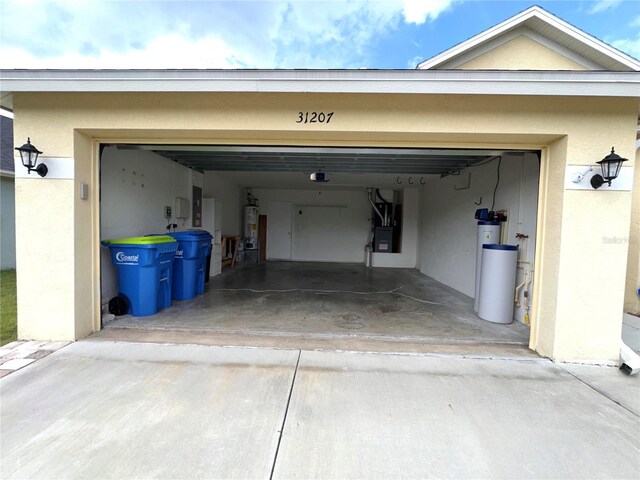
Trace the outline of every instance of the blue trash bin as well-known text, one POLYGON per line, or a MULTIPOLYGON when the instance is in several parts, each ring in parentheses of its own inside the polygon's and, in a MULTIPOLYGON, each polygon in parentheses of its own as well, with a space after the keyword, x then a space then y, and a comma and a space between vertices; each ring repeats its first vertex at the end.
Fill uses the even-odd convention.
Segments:
MULTIPOLYGON (((204 265, 205 269, 204 282, 205 284, 209 282, 210 268, 211 255, 212 251, 212 245, 213 237, 208 231, 204 230, 189 230, 189 233, 196 235, 201 242, 201 248, 205 251, 203 252, 204 258, 204 265)), ((199 293, 204 293, 204 284, 199 289, 199 293)))
POLYGON ((167 236, 154 236, 152 237, 135 237, 102 241, 103 245, 108 246, 111 251, 112 260, 118 271, 119 293, 128 300, 131 314, 138 317, 153 315, 163 308, 169 307, 171 303, 173 260, 179 244, 174 238, 167 236))
POLYGON ((184 232, 173 232, 168 234, 179 242, 174 261, 172 292, 172 298, 175 300, 188 300, 193 298, 197 295, 203 293, 206 273, 206 260, 211 251, 211 241, 213 237, 207 231, 188 231, 184 232))

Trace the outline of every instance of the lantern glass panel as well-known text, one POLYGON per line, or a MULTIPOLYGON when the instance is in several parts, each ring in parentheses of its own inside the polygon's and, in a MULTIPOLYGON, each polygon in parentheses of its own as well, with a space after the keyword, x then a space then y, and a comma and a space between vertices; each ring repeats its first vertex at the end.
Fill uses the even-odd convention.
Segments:
POLYGON ((620 172, 622 164, 622 161, 615 161, 617 162, 613 163, 610 169, 613 174, 613 177, 611 178, 617 178, 620 172))
POLYGON ((37 162, 38 153, 36 152, 30 152, 29 155, 29 162, 32 167, 35 167, 37 162))
POLYGON ((618 160, 613 160, 609 161, 603 161, 602 166, 603 177, 607 180, 611 180, 617 178, 621 167, 622 162, 618 160))
POLYGON ((614 161, 602 161, 601 166, 603 179, 604 177, 607 181, 615 177, 613 174, 615 173, 615 168, 614 164, 617 163, 614 161))
POLYGON ((32 152, 28 151, 20 151, 22 162, 25 167, 31 167, 33 166, 31 162, 31 160, 32 152))

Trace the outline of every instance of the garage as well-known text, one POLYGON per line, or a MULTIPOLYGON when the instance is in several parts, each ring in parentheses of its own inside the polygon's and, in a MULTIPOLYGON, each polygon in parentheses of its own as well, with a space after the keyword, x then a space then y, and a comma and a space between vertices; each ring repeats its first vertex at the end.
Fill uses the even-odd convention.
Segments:
POLYGON ((338 347, 360 349, 427 351, 437 345, 528 346, 529 323, 533 285, 540 163, 540 151, 511 149, 346 147, 285 145, 147 144, 118 143, 101 145, 100 168, 100 233, 102 240, 198 229, 210 231, 214 238, 205 293, 188 300, 174 300, 171 306, 151 316, 108 315, 108 301, 118 295, 117 274, 107 247, 101 248, 101 291, 104 335, 198 342, 220 341, 250 345, 338 347), (489 211, 499 224, 494 242, 518 246, 512 324, 497 324, 480 319, 475 304, 478 225, 489 211))
POLYGON ((555 361, 611 363, 619 359, 625 297, 636 297, 637 268, 627 276, 628 259, 637 259, 637 236, 630 227, 637 211, 632 193, 637 185, 638 61, 535 6, 417 65, 415 70, 3 70, 2 107, 14 112, 14 139, 17 146, 31 139, 47 169, 46 177, 16 162, 16 233, 18 336, 22 339, 75 341, 92 335, 145 335, 150 341, 217 343, 227 345, 265 345, 343 349, 423 351, 439 345, 522 345, 555 361), (144 317, 104 318, 105 306, 119 291, 103 240, 166 233, 168 224, 173 234, 195 229, 211 231, 214 241, 209 280, 202 295, 144 317), (478 221, 492 211, 502 219, 498 245, 511 245, 517 274, 509 286, 512 324, 495 324, 479 319, 474 305, 478 221), (245 207, 255 200, 259 249, 244 248, 234 264, 227 257, 228 246, 245 239, 245 207), (46 238, 45 250, 31 247, 46 238), (374 246, 370 258, 364 251, 369 242, 374 246))

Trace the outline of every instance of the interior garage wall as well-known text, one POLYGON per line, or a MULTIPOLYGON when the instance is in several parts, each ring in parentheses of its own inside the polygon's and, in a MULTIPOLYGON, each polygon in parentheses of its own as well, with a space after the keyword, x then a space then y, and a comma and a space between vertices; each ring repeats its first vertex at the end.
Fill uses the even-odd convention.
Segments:
MULTIPOLYGON (((475 210, 479 208, 491 209, 493 192, 496 185, 498 160, 485 165, 465 170, 460 175, 431 180, 423 188, 422 229, 420 271, 429 276, 471 297, 475 295, 475 273, 477 230, 477 222, 474 218, 475 210), (470 188, 466 188, 470 173, 470 188), (475 205, 481 200, 481 205, 475 205)), ((535 153, 504 155, 500 167, 500 182, 496 192, 495 211, 505 209, 509 211, 506 244, 520 244, 520 261, 533 263, 535 251, 539 173, 539 160, 535 153), (515 237, 518 232, 528 235, 529 239, 518 242, 515 237)), ((517 308, 516 319, 522 321, 525 311, 517 308)), ((524 281, 524 270, 519 268, 517 283, 524 281)))
POLYGON ((13 269, 16 267, 15 240, 15 182, 13 177, 5 176, 0 176, 0 226, 1 230, 0 235, 0 269, 13 269))
MULTIPOLYGON (((101 240, 145 235, 153 233, 165 233, 167 222, 163 214, 164 206, 170 206, 175 210, 175 198, 187 198, 191 204, 191 185, 199 183, 198 179, 193 179, 193 174, 201 175, 176 163, 149 151, 135 150, 120 150, 108 146, 102 153, 101 170, 101 240)), ((115 268, 112 264, 108 247, 101 247, 102 296, 103 302, 118 294, 115 268)), ((173 218, 172 222, 178 224, 178 230, 188 229, 191 225, 191 219, 181 220, 173 218)))
POLYGON ((244 201, 241 187, 236 183, 230 180, 220 173, 208 171, 204 173, 203 194, 204 198, 215 198, 216 204, 216 210, 220 209, 221 215, 220 223, 223 235, 227 235, 242 236, 242 224, 244 201))
POLYGON ((293 203, 292 236, 292 260, 300 261, 349 262, 364 263, 364 247, 367 242, 370 228, 371 210, 365 190, 296 190, 258 189, 254 188, 250 191, 259 201, 260 214, 267 215, 269 202, 276 201, 289 201, 293 203))

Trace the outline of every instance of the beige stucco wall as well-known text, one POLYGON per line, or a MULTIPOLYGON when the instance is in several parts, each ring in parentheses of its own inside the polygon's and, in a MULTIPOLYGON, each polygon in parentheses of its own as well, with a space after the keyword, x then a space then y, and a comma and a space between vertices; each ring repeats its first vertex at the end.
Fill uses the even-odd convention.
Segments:
POLYGON ((543 150, 542 215, 534 304, 531 346, 544 355, 559 360, 616 360, 618 352, 627 258, 627 249, 604 246, 605 237, 627 235, 631 208, 631 192, 569 191, 562 189, 566 164, 594 164, 613 144, 623 156, 634 150, 638 101, 620 98, 530 97, 413 95, 275 94, 15 94, 15 138, 30 137, 48 156, 75 157, 75 180, 17 179, 19 245, 22 239, 47 238, 64 258, 46 252, 36 259, 27 248, 18 249, 20 338, 79 338, 95 326, 97 290, 98 212, 95 149, 98 141, 264 144, 293 145, 539 148, 543 150), (295 123, 298 111, 334 111, 331 124, 304 125, 295 123), (89 181, 91 196, 84 204, 76 197, 80 181, 89 181), (41 300, 35 303, 27 295, 35 287, 41 292, 41 300))
POLYGON ((16 178, 16 259, 18 323, 18 339, 71 340, 77 338, 75 334, 74 293, 74 251, 73 180, 44 181, 34 178, 16 178))
POLYGON ((520 35, 485 53, 480 55, 454 68, 467 70, 482 69, 535 70, 586 70, 586 68, 561 54, 539 43, 524 35, 520 35))
POLYGON ((631 221, 629 235, 629 254, 627 266, 627 274, 625 294, 625 311, 629 313, 640 315, 640 296, 636 293, 640 286, 640 166, 640 149, 637 149, 635 157, 636 161, 636 166, 634 174, 634 180, 631 221))

